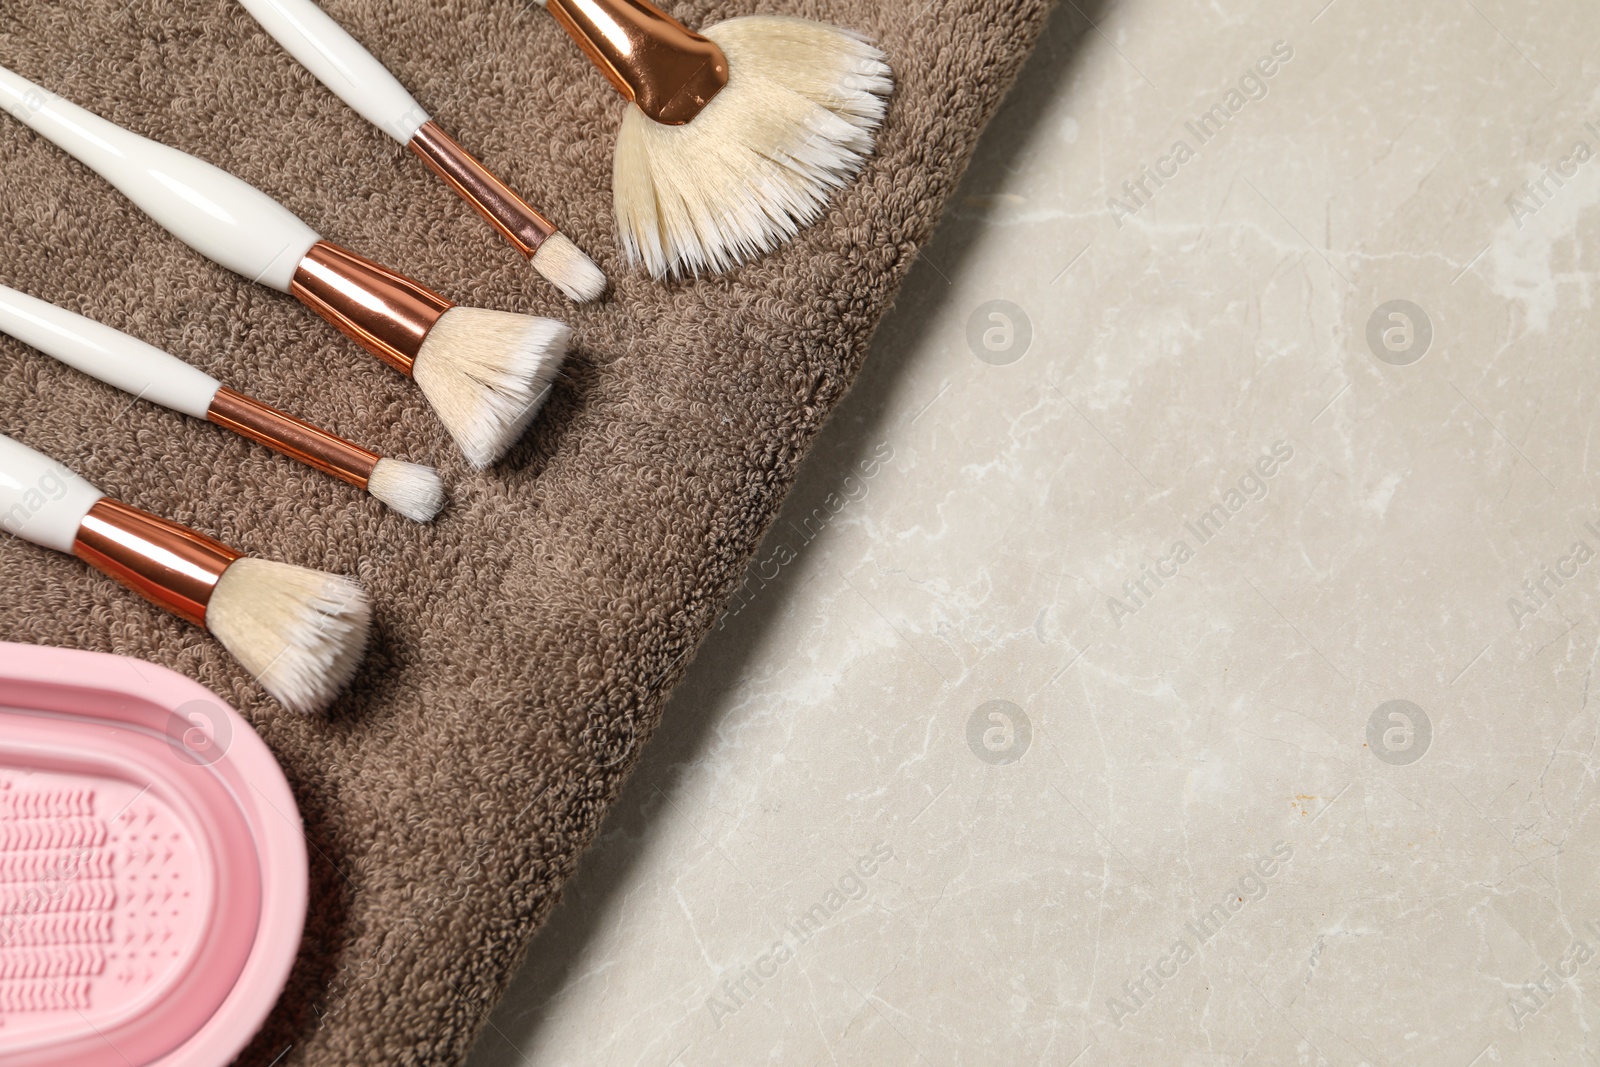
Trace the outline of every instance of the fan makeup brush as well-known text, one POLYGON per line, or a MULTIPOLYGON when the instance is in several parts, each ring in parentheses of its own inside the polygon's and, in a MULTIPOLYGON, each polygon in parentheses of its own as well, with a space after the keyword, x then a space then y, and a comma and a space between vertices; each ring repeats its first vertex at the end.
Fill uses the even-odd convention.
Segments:
POLYGON ((0 436, 0 528, 34 544, 75 556, 164 609, 211 632, 275 699, 292 711, 311 712, 323 709, 352 679, 366 647, 371 609, 363 587, 347 578, 277 562, 254 559, 203 534, 109 498, 87 482, 45 456, 5 436, 0 436))
POLYGON ((132 395, 196 418, 206 419, 363 490, 413 520, 425 523, 435 517, 446 501, 442 483, 434 468, 383 457, 236 391, 176 357, 110 327, 9 288, 0 285, 0 330, 84 373, 132 395))
POLYGON ((574 301, 590 301, 602 295, 606 282, 599 268, 570 240, 437 125, 432 118, 388 70, 311 0, 238 0, 271 37, 356 112, 417 155, 522 254, 537 271, 574 301))
POLYGON ((479 469, 489 466, 516 442, 536 414, 565 353, 570 333, 564 324, 545 318, 459 306, 415 281, 326 240, 287 209, 251 185, 206 162, 122 129, 0 67, 0 107, 101 175, 160 224, 197 251, 245 277, 296 297, 370 352, 416 382, 470 462, 479 469))
POLYGON ((781 16, 739 16, 693 32, 647 0, 539 0, 632 106, 623 115, 614 158, 613 191, 619 237, 630 260, 656 277, 724 271, 778 247, 819 217, 832 191, 847 184, 871 154, 894 82, 883 53, 861 35, 805 19, 781 16))

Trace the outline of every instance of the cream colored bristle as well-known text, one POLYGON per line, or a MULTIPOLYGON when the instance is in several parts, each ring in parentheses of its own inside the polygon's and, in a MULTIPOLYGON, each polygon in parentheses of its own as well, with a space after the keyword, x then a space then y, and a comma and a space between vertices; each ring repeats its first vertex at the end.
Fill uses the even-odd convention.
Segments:
POLYGON ((308 713, 323 710, 352 679, 366 647, 370 623, 370 605, 363 587, 348 578, 296 566, 244 557, 229 565, 214 590, 205 615, 205 626, 275 699, 291 710, 308 713))
POLYGON ((700 31, 723 49, 729 64, 729 82, 691 122, 677 127, 656 123, 634 106, 627 108, 618 137, 614 166, 615 212, 622 245, 631 262, 642 264, 654 277, 726 270, 779 246, 820 215, 831 193, 854 177, 874 148, 873 136, 883 119, 893 82, 882 51, 857 35, 805 19, 782 16, 746 16, 718 23, 700 31))
POLYGON ((446 499, 443 483, 437 471, 432 467, 380 457, 368 480, 368 490, 372 496, 409 518, 418 522, 430 522, 443 507, 446 499))
POLYGON ((532 264, 539 273, 575 302, 586 302, 599 298, 605 291, 607 279, 599 267, 566 236, 558 232, 542 242, 532 258, 532 264))
POLYGON ((481 470, 499 459, 520 437, 540 408, 567 349, 570 332, 564 324, 550 319, 484 309, 453 307, 442 316, 426 337, 412 370, 416 381, 471 464, 481 470))

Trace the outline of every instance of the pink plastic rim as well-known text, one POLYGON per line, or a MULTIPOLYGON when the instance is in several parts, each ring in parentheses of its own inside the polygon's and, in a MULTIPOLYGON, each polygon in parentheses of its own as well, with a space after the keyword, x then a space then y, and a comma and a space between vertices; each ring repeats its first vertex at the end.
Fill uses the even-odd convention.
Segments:
POLYGON ((18 1067, 224 1067, 248 1044, 278 999, 298 952, 307 908, 307 854, 297 806, 275 758, 249 725, 219 698, 194 682, 154 664, 104 654, 0 643, 0 1062, 18 1067))

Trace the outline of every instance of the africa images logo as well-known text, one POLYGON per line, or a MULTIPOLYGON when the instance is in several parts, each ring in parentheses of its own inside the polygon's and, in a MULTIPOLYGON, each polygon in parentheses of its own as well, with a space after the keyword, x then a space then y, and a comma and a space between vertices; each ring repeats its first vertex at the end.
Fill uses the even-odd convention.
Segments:
POLYGON ((1272 846, 1271 854, 1255 859, 1218 902, 1183 926, 1164 953, 1122 986, 1122 996, 1107 997, 1106 1006, 1112 1022, 1119 1029, 1125 1019, 1137 1013, 1150 1003, 1164 986, 1178 977, 1184 967, 1198 957, 1206 946, 1248 905, 1267 896, 1271 879, 1283 871, 1294 855, 1294 848, 1280 840, 1272 846))
POLYGON ((1255 460, 1245 474, 1221 493, 1219 498, 1193 520, 1184 523, 1184 535, 1173 541, 1165 554, 1140 564, 1139 576, 1124 580, 1122 587, 1123 598, 1107 596, 1107 610, 1119 629, 1125 619, 1133 616, 1149 604, 1159 590, 1179 576, 1181 569, 1196 557, 1197 550, 1216 538, 1228 523, 1249 505, 1266 499, 1270 492, 1270 482, 1296 455, 1292 444, 1280 439, 1255 460))
POLYGON ((825 894, 783 926, 781 936, 751 962, 738 967, 722 981, 718 990, 706 997, 705 1005, 714 1024, 720 1029, 726 1019, 754 1001, 760 990, 782 972, 785 966, 799 958, 803 948, 817 936, 852 902, 859 901, 868 895, 870 880, 898 855, 889 844, 879 841, 868 851, 856 857, 847 869, 829 885, 825 894))
POLYGON ((1294 48, 1287 40, 1279 40, 1212 106, 1184 124, 1188 137, 1179 137, 1166 153, 1150 164, 1141 166, 1138 176, 1122 183, 1123 198, 1109 197, 1106 203, 1118 228, 1152 202, 1157 192, 1179 175, 1181 168, 1196 158, 1200 149, 1216 139, 1251 103, 1265 100, 1271 91, 1269 83, 1295 56, 1294 48))

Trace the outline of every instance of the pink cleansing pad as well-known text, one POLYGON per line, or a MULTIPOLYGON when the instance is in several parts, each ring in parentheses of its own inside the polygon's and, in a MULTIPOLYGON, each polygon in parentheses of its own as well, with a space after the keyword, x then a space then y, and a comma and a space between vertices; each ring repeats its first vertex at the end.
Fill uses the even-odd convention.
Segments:
POLYGON ((224 1067, 247 1044, 277 1000, 299 949, 307 902, 307 856, 296 802, 273 756, 249 725, 210 691, 162 667, 111 655, 0 643, 0 1062, 9 1067, 224 1067))

